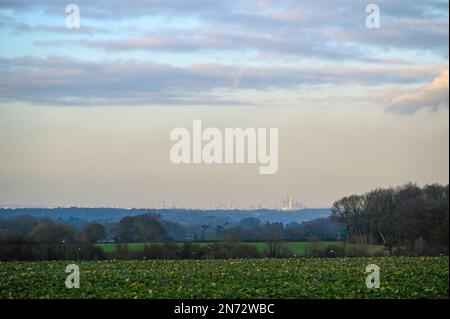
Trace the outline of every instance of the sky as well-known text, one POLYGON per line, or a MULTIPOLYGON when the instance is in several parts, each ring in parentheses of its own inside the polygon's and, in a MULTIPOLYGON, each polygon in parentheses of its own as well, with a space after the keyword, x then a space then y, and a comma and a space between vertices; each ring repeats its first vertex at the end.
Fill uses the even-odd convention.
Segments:
POLYGON ((40 1, 0 0, 0 206, 74 206, 157 207, 163 200, 168 206, 213 208, 222 203, 243 208, 252 206, 279 207, 286 194, 310 207, 327 207, 342 196, 405 183, 449 183, 449 115, 448 0, 373 1, 380 11, 380 28, 367 28, 367 1, 355 0, 330 1, 260 0, 178 0, 40 1), (255 164, 173 164, 168 156, 173 143, 169 138, 171 130, 178 127, 192 128, 192 120, 201 120, 204 127, 229 128, 279 128, 279 166, 276 175, 259 175, 255 164), (65 6, 76 3, 80 11, 80 28, 67 28, 65 6))

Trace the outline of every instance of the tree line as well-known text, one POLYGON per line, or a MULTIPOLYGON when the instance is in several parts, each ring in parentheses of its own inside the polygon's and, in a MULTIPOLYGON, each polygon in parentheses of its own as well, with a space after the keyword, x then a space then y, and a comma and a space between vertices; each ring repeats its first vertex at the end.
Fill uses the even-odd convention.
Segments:
POLYGON ((379 188, 360 195, 350 195, 337 200, 332 207, 332 219, 345 226, 345 235, 348 241, 381 244, 385 245, 390 253, 410 255, 435 255, 444 254, 448 255, 449 248, 449 185, 430 184, 420 187, 413 183, 409 183, 395 188, 379 188))
POLYGON ((262 223, 256 218, 245 218, 235 225, 211 227, 210 225, 199 225, 193 238, 185 238, 186 230, 179 224, 164 220, 159 215, 150 213, 140 215, 123 217, 119 222, 105 225, 95 222, 87 223, 82 226, 56 222, 46 217, 38 218, 24 215, 11 218, 0 218, 0 260, 90 259, 118 258, 131 259, 147 257, 152 258, 156 256, 163 258, 170 256, 174 258, 186 258, 186 251, 192 250, 191 258, 227 258, 288 257, 294 254, 280 242, 288 240, 305 240, 309 238, 336 239, 339 227, 329 219, 320 219, 302 224, 292 223, 285 225, 281 223, 262 223), (116 251, 105 253, 96 243, 113 242, 118 244, 116 251), (143 251, 131 251, 127 249, 127 243, 159 243, 146 246, 143 251), (215 243, 205 246, 194 244, 190 241, 205 241, 205 236, 210 235, 214 232, 215 243), (245 245, 246 241, 259 241, 268 243, 266 250, 262 252, 257 250, 254 245, 245 245), (175 241, 184 241, 183 248, 179 245, 170 245, 175 241))
POLYGON ((185 226, 162 219, 158 214, 148 213, 140 215, 123 217, 119 222, 104 225, 97 222, 86 223, 81 226, 54 221, 48 218, 36 218, 24 215, 11 218, 0 218, 0 240, 7 238, 18 237, 40 243, 80 242, 85 244, 106 241, 122 243, 154 243, 170 241, 214 241, 218 240, 241 241, 265 241, 269 239, 274 239, 288 241, 305 241, 311 238, 315 238, 323 240, 338 240, 343 228, 328 218, 320 218, 299 224, 294 222, 288 224, 263 222, 256 218, 252 217, 245 218, 235 224, 217 225, 189 225, 185 226))

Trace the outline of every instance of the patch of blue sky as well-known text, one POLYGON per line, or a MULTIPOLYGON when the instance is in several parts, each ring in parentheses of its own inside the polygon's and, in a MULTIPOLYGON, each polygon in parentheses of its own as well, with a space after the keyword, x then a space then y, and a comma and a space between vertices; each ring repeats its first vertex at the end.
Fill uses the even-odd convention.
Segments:
POLYGON ((434 51, 430 51, 390 47, 389 49, 377 48, 369 48, 367 47, 363 49, 367 55, 373 59, 373 63, 355 60, 353 61, 346 61, 346 65, 352 65, 359 66, 371 64, 402 65, 417 64, 415 65, 426 64, 439 64, 448 63, 448 59, 441 53, 434 51))

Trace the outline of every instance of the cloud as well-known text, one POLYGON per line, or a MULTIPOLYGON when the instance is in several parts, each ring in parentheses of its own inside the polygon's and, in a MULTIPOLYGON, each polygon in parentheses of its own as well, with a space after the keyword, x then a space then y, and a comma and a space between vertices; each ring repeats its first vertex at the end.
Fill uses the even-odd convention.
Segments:
POLYGON ((380 61, 366 55, 360 48, 343 43, 337 46, 323 39, 318 32, 315 36, 313 32, 308 36, 293 38, 285 34, 254 34, 229 30, 228 32, 216 31, 173 29, 169 30, 159 30, 141 37, 121 39, 41 40, 33 42, 35 45, 52 47, 57 46, 75 45, 104 50, 110 52, 133 51, 140 51, 153 52, 157 51, 178 53, 183 52, 190 53, 203 51, 204 52, 218 51, 233 52, 251 51, 263 54, 291 55, 291 56, 329 60, 345 60, 371 62, 380 61))
MULTIPOLYGON (((93 0, 78 0, 76 2, 88 16, 124 18, 147 15, 160 14, 171 14, 176 13, 202 15, 209 13, 216 13, 220 14, 242 12, 255 12, 259 10, 265 12, 283 11, 314 12, 332 12, 338 10, 342 13, 349 16, 365 8, 368 3, 366 0, 343 0, 339 1, 319 0, 312 2, 307 2, 295 0, 250 0, 246 1, 236 0, 132 0, 125 1, 119 0, 110 0, 99 5, 93 0)), ((426 17, 442 15, 448 10, 448 0, 410 0, 406 3, 401 0, 378 0, 377 4, 390 16, 409 17, 413 16, 426 17)), ((26 0, 1 0, 0 8, 21 11, 39 8, 45 8, 50 12, 64 9, 67 3, 53 0, 41 0, 37 2, 26 0)))
MULTIPOLYGON (((0 26, 13 32, 4 32, 4 42, 8 43, 7 58, 0 59, 0 101, 21 101, 59 105, 126 104, 229 104, 254 103, 250 100, 233 100, 224 91, 230 90, 295 90, 325 85, 354 87, 349 95, 356 95, 360 87, 396 86, 396 91, 406 95, 413 93, 404 91, 404 85, 418 85, 430 82, 448 61, 448 2, 437 0, 411 0, 406 3, 399 0, 377 0, 382 16, 380 29, 367 29, 365 25, 367 0, 326 1, 268 0, 241 1, 237 0, 110 0, 100 5, 96 1, 80 0, 76 2, 81 8, 81 30, 64 29, 65 2, 49 0, 36 2, 21 0, 0 0, 0 26), (55 53, 66 56, 55 57, 55 53)), ((402 109, 403 102, 394 101, 390 105, 394 109, 402 109)))
MULTIPOLYGON (((145 26, 137 24, 141 35, 131 39, 119 30, 117 38, 103 37, 73 41, 41 38, 34 43, 41 45, 76 45, 110 51, 158 50, 184 52, 220 50, 252 50, 258 53, 283 56, 312 57, 327 60, 347 60, 379 62, 380 58, 376 57, 373 48, 384 51, 396 48, 434 52, 448 57, 448 2, 435 0, 411 0, 407 3, 397 0, 381 0, 376 3, 381 7, 382 27, 377 30, 370 30, 365 27, 367 1, 361 0, 329 1, 324 0, 306 1, 286 0, 282 1, 192 0, 132 0, 128 1, 110 0, 100 6, 95 2, 81 0, 77 2, 81 9, 83 19, 88 18, 93 23, 102 24, 101 30, 114 29, 114 25, 119 21, 138 21, 143 17, 150 19, 161 18, 170 25, 176 26, 150 32, 145 26), (196 28, 187 29, 183 23, 183 19, 195 20, 196 28)), ((61 3, 53 1, 41 1, 37 4, 27 1, 1 1, 0 7, 18 11, 29 10, 40 10, 56 16, 64 16, 64 7, 61 3)), ((38 31, 50 33, 64 30, 46 26, 31 26, 21 20, 16 28, 22 32, 29 31, 38 31)), ((97 30, 91 25, 83 31, 89 34, 97 30)))
POLYGON ((167 64, 122 60, 95 62, 75 60, 63 57, 38 58, 26 56, 21 58, 0 59, 0 101, 24 101, 37 104, 44 103, 58 105, 139 104, 243 104, 253 104, 252 100, 240 101, 232 101, 220 90, 248 90, 295 89, 299 87, 315 86, 328 84, 335 85, 365 85, 369 86, 396 83, 420 83, 429 78, 437 67, 371 67, 352 67, 336 64, 321 66, 283 66, 271 65, 256 67, 246 67, 234 65, 215 64, 192 64, 185 67, 175 67, 167 64))
MULTIPOLYGON (((126 1, 118 0, 111 0, 102 2, 100 6, 98 2, 90 0, 77 0, 75 3, 81 8, 83 15, 90 18, 105 19, 126 19, 132 17, 138 17, 156 15, 167 15, 176 13, 183 14, 192 14, 210 12, 217 10, 226 11, 238 5, 240 1, 234 0, 217 0, 213 1, 207 0, 130 0, 126 1)), ((7 9, 21 12, 26 11, 39 10, 54 14, 58 14, 64 11, 66 5, 71 2, 66 2, 51 0, 43 0, 36 2, 25 0, 2 0, 0 3, 0 9, 7 9)))
POLYGON ((404 113, 411 114, 423 108, 428 108, 437 109, 443 107, 449 108, 449 71, 447 66, 432 82, 423 86, 417 90, 405 94, 399 95, 393 98, 389 106, 388 110, 397 113, 404 113))
MULTIPOLYGON (((19 35, 23 33, 28 33, 32 32, 39 33, 43 33, 60 34, 69 35, 68 30, 64 24, 55 25, 47 24, 39 24, 33 25, 25 21, 21 21, 14 17, 3 14, 2 15, 0 11, 0 27, 11 30, 14 35, 19 35)), ((84 23, 76 31, 71 34, 79 34, 86 35, 86 34, 91 36, 95 33, 102 33, 104 34, 111 33, 111 30, 109 29, 97 26, 91 26, 84 23)))

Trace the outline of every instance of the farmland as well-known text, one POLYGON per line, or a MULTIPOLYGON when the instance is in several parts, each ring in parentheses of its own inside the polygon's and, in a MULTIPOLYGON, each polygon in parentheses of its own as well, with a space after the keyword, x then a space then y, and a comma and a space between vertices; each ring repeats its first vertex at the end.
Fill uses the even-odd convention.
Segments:
MULTIPOLYGON (((290 249, 295 255, 299 257, 304 256, 309 248, 316 247, 320 248, 333 247, 343 247, 344 243, 342 242, 337 242, 321 241, 319 242, 283 242, 283 245, 290 249)), ((382 245, 366 245, 369 255, 386 255, 387 252, 382 245)), ((112 243, 105 243, 103 244, 97 244, 106 252, 112 252, 116 250, 116 244, 112 243)), ((144 248, 144 245, 154 245, 151 243, 146 244, 142 243, 128 243, 127 245, 129 250, 139 250, 144 248)), ((249 245, 253 245, 261 252, 267 249, 268 244, 265 242, 248 242, 249 245)), ((212 244, 212 242, 198 242, 197 244, 201 246, 208 246, 212 244)), ((357 245, 350 244, 346 244, 348 248, 354 247, 357 245)), ((182 245, 182 243, 178 243, 176 244, 182 245)))
POLYGON ((448 257, 374 257, 376 258, 294 259, 197 260, 97 261, 74 261, 80 266, 81 278, 81 285, 79 289, 65 289, 64 282, 66 277, 65 266, 71 262, 53 261, 29 262, 0 262, 0 298, 444 298, 448 298, 449 261, 448 257), (366 276, 365 269, 368 264, 377 264, 381 270, 381 285, 379 289, 367 289, 365 285, 366 276))

